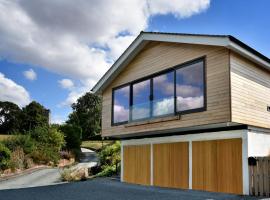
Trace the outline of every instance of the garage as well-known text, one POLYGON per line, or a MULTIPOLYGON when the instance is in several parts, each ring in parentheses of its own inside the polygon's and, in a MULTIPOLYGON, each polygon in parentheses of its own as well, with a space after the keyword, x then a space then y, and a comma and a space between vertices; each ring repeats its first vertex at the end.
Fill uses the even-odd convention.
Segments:
POLYGON ((186 189, 192 189, 216 192, 232 193, 237 194, 243 194, 242 142, 242 138, 233 138, 235 139, 201 140, 193 140, 174 142, 171 141, 164 143, 149 140, 149 144, 139 145, 123 145, 123 169, 122 180, 126 182, 145 185, 151 185, 163 187, 186 189))

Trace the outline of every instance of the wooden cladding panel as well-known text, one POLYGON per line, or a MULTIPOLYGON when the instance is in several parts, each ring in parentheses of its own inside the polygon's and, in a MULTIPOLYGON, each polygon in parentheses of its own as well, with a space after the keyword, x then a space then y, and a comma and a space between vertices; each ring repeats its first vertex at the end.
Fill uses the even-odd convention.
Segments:
POLYGON ((235 122, 266 128, 270 128, 270 112, 267 111, 267 105, 270 105, 270 72, 261 68, 255 64, 240 56, 232 52, 230 56, 231 70, 231 93, 232 121, 235 122))
POLYGON ((153 184, 156 186, 176 188, 180 188, 187 189, 189 185, 189 175, 188 177, 189 171, 189 147, 188 149, 189 143, 187 142, 180 142, 176 143, 153 144, 153 184))
POLYGON ((242 139, 225 139, 227 140, 222 140, 200 141, 192 142, 192 181, 193 189, 204 190, 209 191, 231 193, 239 194, 243 194, 242 171, 242 139))
POLYGON ((150 153, 151 149, 150 145, 134 145, 130 146, 124 146, 123 149, 123 156, 124 170, 123 179, 125 182, 139 184, 146 185, 150 185, 150 174, 151 176, 150 169, 151 162, 150 159, 150 153))
POLYGON ((179 44, 162 42, 152 42, 147 45, 133 60, 115 79, 105 90, 102 95, 103 99, 102 116, 102 136, 110 136, 124 134, 141 133, 146 132, 165 131, 169 129, 201 125, 227 122, 231 121, 230 100, 229 56, 229 52, 226 48, 202 45, 179 44), (111 126, 111 106, 112 88, 163 70, 203 56, 206 56, 206 69, 207 111, 183 115, 182 115, 180 120, 175 120, 159 122, 158 125, 156 123, 152 124, 151 123, 133 127, 132 126, 126 127, 125 125, 111 126))

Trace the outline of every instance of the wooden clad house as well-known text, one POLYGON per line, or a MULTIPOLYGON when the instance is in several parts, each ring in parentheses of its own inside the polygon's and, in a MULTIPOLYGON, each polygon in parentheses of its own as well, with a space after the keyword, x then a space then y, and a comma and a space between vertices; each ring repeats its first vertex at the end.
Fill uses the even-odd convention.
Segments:
POLYGON ((133 42, 94 87, 93 92, 102 95, 102 136, 121 140, 122 165, 121 180, 125 182, 166 187, 192 189, 241 194, 249 194, 249 186, 248 156, 266 156, 270 154, 270 60, 266 57, 232 36, 222 35, 202 35, 142 32, 133 42))

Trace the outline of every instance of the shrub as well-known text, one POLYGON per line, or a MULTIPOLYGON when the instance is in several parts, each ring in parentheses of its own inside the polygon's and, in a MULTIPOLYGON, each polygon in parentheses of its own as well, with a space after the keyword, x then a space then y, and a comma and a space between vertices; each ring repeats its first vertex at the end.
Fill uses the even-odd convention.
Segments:
POLYGON ((60 130, 63 132, 65 137, 66 145, 65 147, 70 150, 75 149, 80 149, 82 134, 82 129, 78 126, 69 124, 65 124, 60 127, 60 130))
POLYGON ((39 145, 51 146, 55 151, 59 152, 64 145, 65 143, 64 136, 61 132, 56 129, 58 128, 42 127, 38 127, 33 130, 29 132, 31 137, 37 142, 39 143, 39 145))
POLYGON ((9 165, 12 170, 19 169, 24 169, 24 163, 25 155, 23 149, 21 147, 17 147, 11 154, 10 160, 10 164, 9 165))
POLYGON ((32 139, 30 135, 16 135, 16 136, 9 138, 3 141, 6 146, 12 151, 15 151, 18 147, 22 148, 25 154, 28 154, 36 150, 36 144, 35 140, 32 139))
POLYGON ((31 155, 26 155, 24 161, 24 165, 26 169, 28 169, 34 166, 34 164, 33 159, 29 156, 31 155))
POLYGON ((60 158, 60 156, 59 152, 52 148, 51 147, 50 145, 45 145, 43 146, 39 146, 36 151, 32 152, 30 155, 34 162, 40 164, 50 164, 51 162, 56 165, 60 158))
POLYGON ((2 169, 3 170, 8 168, 10 160, 11 154, 10 150, 2 143, 0 143, 0 169, 2 169))
POLYGON ((102 170, 103 171, 97 174, 100 176, 110 176, 114 174, 116 174, 120 171, 120 167, 119 166, 121 158, 120 154, 121 150, 120 143, 119 141, 116 141, 114 144, 105 146, 98 154, 99 159, 102 170))
POLYGON ((107 165, 102 167, 102 171, 97 174, 97 176, 103 177, 105 176, 109 177, 107 176, 111 176, 115 174, 116 174, 116 165, 113 166, 107 165))
POLYGON ((52 163, 55 164, 59 161, 60 157, 60 151, 62 147, 65 143, 63 134, 55 128, 43 127, 38 127, 33 130, 29 132, 30 136, 36 141, 37 147, 35 151, 31 152, 31 154, 30 154, 32 158, 35 163, 44 164, 52 163))
POLYGON ((87 170, 84 168, 66 168, 68 169, 64 169, 61 173, 61 177, 63 181, 77 181, 86 180, 86 179, 88 175, 87 174, 87 170))

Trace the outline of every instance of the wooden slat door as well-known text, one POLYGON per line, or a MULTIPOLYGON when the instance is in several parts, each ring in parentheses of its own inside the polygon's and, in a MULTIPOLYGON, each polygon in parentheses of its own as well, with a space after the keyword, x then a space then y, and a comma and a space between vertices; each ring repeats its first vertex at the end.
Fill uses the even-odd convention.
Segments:
POLYGON ((126 182, 145 185, 150 185, 150 178, 151 174, 150 170, 151 160, 150 160, 151 155, 150 153, 151 149, 150 145, 134 145, 130 146, 124 146, 123 149, 123 161, 124 167, 123 180, 126 182))
POLYGON ((192 142, 192 188, 194 189, 210 191, 243 194, 242 171, 242 139, 225 139, 227 140, 222 140, 200 141, 192 142))
POLYGON ((186 189, 190 185, 188 184, 189 178, 189 153, 188 155, 189 147, 188 149, 189 142, 178 142, 176 143, 154 144, 153 147, 153 184, 156 186, 167 187, 178 188, 182 188, 186 189))

